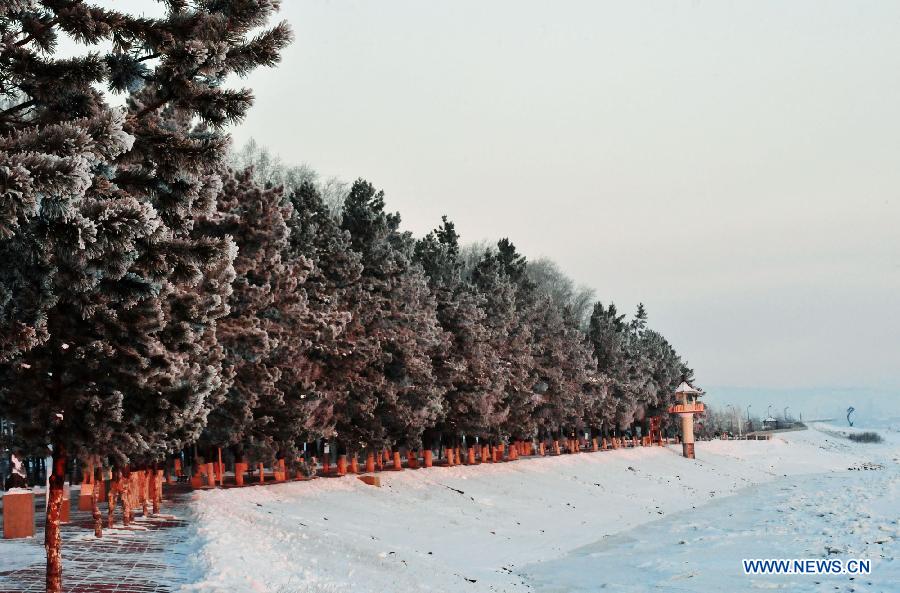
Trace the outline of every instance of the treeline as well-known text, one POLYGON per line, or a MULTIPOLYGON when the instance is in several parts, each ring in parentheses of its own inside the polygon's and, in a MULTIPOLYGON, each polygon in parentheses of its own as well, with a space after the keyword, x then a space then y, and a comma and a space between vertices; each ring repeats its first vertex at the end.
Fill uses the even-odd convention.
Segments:
POLYGON ((273 0, 161 1, 161 16, 137 15, 79 0, 21 0, 0 5, 0 416, 13 426, 11 447, 41 454, 52 447, 47 511, 48 591, 61 590, 59 515, 69 461, 93 459, 117 470, 149 466, 190 444, 248 446, 258 455, 293 455, 305 441, 328 437, 350 451, 475 437, 492 440, 622 428, 661 410, 681 376, 690 373, 667 340, 647 327, 643 308, 628 321, 611 305, 595 304, 588 316, 583 292, 545 281, 563 278, 550 266, 530 266, 511 241, 502 240, 488 250, 463 252, 454 224, 446 220, 421 239, 401 229, 399 215, 386 211, 383 194, 362 179, 348 187, 316 183, 301 171, 272 168, 283 178, 272 184, 241 168, 229 170, 228 126, 242 119, 253 102, 252 91, 228 85, 260 66, 274 66, 292 34, 285 22, 266 28, 280 4, 273 0), (63 36, 84 52, 59 55, 63 36))
POLYGON ((216 211, 203 225, 210 237, 232 237, 238 247, 229 313, 218 322, 218 341, 223 351, 223 376, 230 378, 221 403, 213 407, 201 445, 235 445, 237 456, 298 458, 302 444, 321 439, 333 440, 340 454, 395 448, 424 449, 475 441, 494 444, 514 440, 569 438, 583 431, 598 436, 642 426, 647 435, 649 416, 663 414, 678 383, 692 373, 662 335, 649 328, 643 304, 629 321, 612 305, 592 302, 592 291, 577 287, 549 260, 531 265, 508 238, 493 245, 462 247, 455 225, 445 217, 429 234, 417 239, 402 229, 400 215, 386 210, 384 194, 362 178, 349 186, 332 180, 322 184, 308 167, 286 167, 252 142, 235 156, 216 211))

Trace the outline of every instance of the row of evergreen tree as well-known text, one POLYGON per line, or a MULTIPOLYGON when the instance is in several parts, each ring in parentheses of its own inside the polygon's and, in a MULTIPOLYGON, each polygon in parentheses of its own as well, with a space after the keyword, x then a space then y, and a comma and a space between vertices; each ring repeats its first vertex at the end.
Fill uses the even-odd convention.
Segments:
POLYGON ((643 304, 629 322, 613 305, 589 304, 589 292, 572 289, 572 282, 547 260, 532 266, 507 238, 494 245, 462 247, 455 225, 445 217, 433 231, 418 239, 402 229, 400 215, 386 211, 384 193, 360 178, 348 188, 331 182, 322 185, 308 168, 285 167, 252 144, 234 158, 214 216, 204 220, 203 227, 210 237, 234 239, 237 249, 228 315, 218 321, 217 336, 223 352, 224 397, 213 409, 200 442, 206 445, 235 445, 240 456, 250 447, 257 458, 296 457, 302 444, 315 439, 334 439, 341 454, 391 447, 434 448, 440 443, 457 446, 462 440, 498 443, 507 440, 570 437, 583 431, 596 436, 642 423, 646 435, 648 416, 663 413, 678 383, 691 372, 663 336, 649 328, 643 304))
POLYGON ((462 250, 454 224, 445 218, 434 231, 418 239, 402 229, 400 216, 385 209, 384 195, 367 182, 319 184, 307 169, 278 166, 264 151, 245 151, 231 168, 224 126, 241 118, 251 103, 250 91, 224 88, 225 77, 275 63, 291 35, 285 23, 252 36, 277 8, 277 2, 170 3, 166 18, 137 17, 76 2, 20 2, 0 13, 4 106, 0 114, 3 195, 0 229, 0 415, 13 422, 19 444, 38 448, 52 442, 58 455, 102 455, 118 463, 154 461, 189 443, 248 446, 261 455, 292 455, 304 441, 332 437, 347 451, 403 445, 415 448, 472 437, 493 441, 623 428, 663 409, 677 382, 690 372, 664 337, 647 327, 643 306, 629 322, 612 305, 585 310, 588 300, 553 265, 530 265, 507 238, 493 246, 462 250), (60 31, 87 46, 112 42, 113 52, 63 59, 53 54, 60 31), (101 85, 126 97, 126 109, 111 107, 101 85))
POLYGON ((306 180, 285 170, 284 190, 243 169, 229 170, 228 126, 242 119, 254 100, 250 90, 229 88, 229 82, 276 62, 292 34, 285 22, 266 28, 278 8, 278 0, 161 0, 161 16, 138 15, 81 0, 18 0, 0 3, 0 416, 13 424, 17 448, 53 451, 47 511, 48 591, 61 590, 59 517, 68 460, 98 456, 119 465, 155 462, 191 443, 250 446, 262 455, 293 454, 301 443, 318 437, 333 438, 349 450, 474 436, 491 440, 625 426, 661 408, 687 368, 664 338, 647 327, 643 309, 629 322, 611 306, 595 305, 584 328, 583 297, 538 280, 554 270, 530 267, 511 242, 502 239, 492 250, 463 252, 451 221, 418 240, 400 228, 400 217, 385 210, 384 195, 364 180, 347 189, 306 180), (62 37, 85 52, 60 56, 62 37))
MULTIPOLYGON (((274 66, 293 33, 285 22, 269 26, 280 0, 164 0, 135 14, 111 3, 97 5, 85 0, 17 0, 0 2, 0 416, 13 423, 16 447, 52 452, 45 531, 48 593, 62 591, 60 518, 68 461, 96 455, 120 464, 155 461, 199 438, 209 415, 236 380, 224 366, 224 341, 241 339, 238 326, 219 328, 217 322, 228 314, 235 280, 235 241, 210 226, 219 208, 229 144, 226 127, 242 119, 253 102, 252 92, 229 84, 260 66, 274 66)), ((248 334, 245 339, 268 339, 267 334, 248 334)), ((283 276, 284 281, 301 282, 302 276, 283 276)))

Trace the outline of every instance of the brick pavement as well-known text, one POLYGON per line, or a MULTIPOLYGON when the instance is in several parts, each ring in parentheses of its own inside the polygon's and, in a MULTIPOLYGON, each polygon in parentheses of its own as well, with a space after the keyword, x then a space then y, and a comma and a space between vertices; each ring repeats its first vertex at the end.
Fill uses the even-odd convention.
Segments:
MULTIPOLYGON (((116 514, 117 526, 112 529, 104 528, 103 537, 98 539, 93 536, 93 522, 89 512, 77 510, 77 501, 73 500, 71 522, 63 525, 63 589, 65 593, 167 593, 175 591, 187 580, 186 569, 187 553, 183 545, 188 536, 185 505, 190 489, 183 487, 165 488, 160 516, 143 518, 137 510, 132 525, 127 529, 122 528, 120 513, 116 514)), ((43 561, 33 562, 16 570, 0 571, 0 593, 28 593, 44 591, 45 579, 45 566, 43 561)), ((43 552, 44 499, 39 495, 36 499, 36 536, 27 540, 0 540, 0 554, 4 554, 4 545, 8 542, 26 542, 43 552)), ((106 516, 106 504, 100 504, 105 526, 106 516)))

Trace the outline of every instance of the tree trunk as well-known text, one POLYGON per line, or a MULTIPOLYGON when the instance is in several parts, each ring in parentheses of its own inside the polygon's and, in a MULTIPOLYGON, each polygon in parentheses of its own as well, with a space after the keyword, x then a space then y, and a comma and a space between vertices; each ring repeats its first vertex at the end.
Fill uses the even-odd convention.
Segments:
POLYGON ((65 446, 56 441, 53 446, 53 463, 52 472, 49 478, 49 485, 45 527, 46 571, 46 593, 62 593, 62 567, 60 522, 61 508, 63 502, 65 475, 67 459, 65 446))
POLYGON ((151 484, 150 479, 150 470, 145 468, 140 471, 140 495, 142 510, 142 517, 148 517, 149 511, 149 501, 150 493, 149 489, 151 484))
POLYGON ((114 515, 116 504, 116 498, 118 494, 118 488, 119 484, 118 479, 118 470, 114 470, 111 474, 107 491, 108 513, 108 521, 107 526, 111 529, 114 524, 114 515))
POLYGON ((92 517, 94 521, 94 529, 95 537, 102 538, 102 515, 100 511, 98 498, 99 484, 102 480, 102 469, 99 467, 94 468, 92 498, 92 517))
POLYGON ((150 485, 151 491, 152 509, 153 515, 158 515, 160 507, 159 493, 161 489, 161 486, 158 467, 155 462, 152 466, 152 470, 150 485))
POLYGON ((131 509, 132 501, 131 474, 130 469, 127 465, 120 475, 120 498, 122 502, 123 512, 123 526, 127 528, 131 522, 131 509))

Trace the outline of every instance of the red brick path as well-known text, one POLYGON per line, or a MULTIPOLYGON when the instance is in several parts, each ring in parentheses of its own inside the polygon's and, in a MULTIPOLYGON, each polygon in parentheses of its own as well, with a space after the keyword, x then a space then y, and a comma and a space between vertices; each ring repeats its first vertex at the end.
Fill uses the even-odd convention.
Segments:
MULTIPOLYGON (((63 577, 64 593, 159 593, 176 591, 186 580, 185 568, 187 555, 184 545, 188 532, 185 517, 185 502, 189 489, 181 488, 165 492, 159 516, 143 518, 137 510, 134 522, 127 530, 121 527, 121 516, 117 509, 116 518, 117 528, 105 529, 106 504, 101 504, 104 522, 103 538, 98 539, 93 536, 93 522, 89 512, 77 511, 77 500, 72 501, 72 521, 62 527, 64 568, 63 577)), ((0 571, 0 593, 44 592, 45 566, 42 561, 10 571, 0 571)), ((36 497, 36 535, 27 542, 43 552, 43 497, 36 497)), ((5 555, 4 544, 10 541, 22 542, 26 540, 0 540, 0 555, 5 555)))

